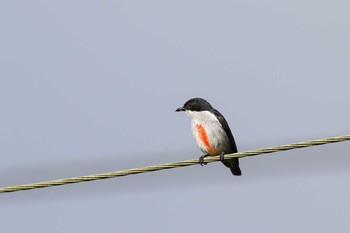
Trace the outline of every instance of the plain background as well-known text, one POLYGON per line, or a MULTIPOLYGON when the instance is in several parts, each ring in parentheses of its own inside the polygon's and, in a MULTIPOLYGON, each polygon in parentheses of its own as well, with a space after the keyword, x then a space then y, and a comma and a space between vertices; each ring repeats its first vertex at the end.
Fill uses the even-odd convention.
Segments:
MULTIPOLYGON (((196 147, 190 131, 190 121, 185 114, 175 113, 175 109, 192 97, 204 97, 227 118, 236 139, 240 151, 251 149, 346 134, 350 132, 349 120, 350 26, 349 1, 259 1, 255 0, 221 1, 35 1, 4 1, 0 2, 0 187, 111 171, 199 157, 201 153, 196 147)), ((204 167, 194 166, 100 181, 55 187, 0 195, 1 232, 270 232, 350 232, 349 142, 335 144, 241 159, 242 177, 233 177, 221 163, 213 163, 204 167)))

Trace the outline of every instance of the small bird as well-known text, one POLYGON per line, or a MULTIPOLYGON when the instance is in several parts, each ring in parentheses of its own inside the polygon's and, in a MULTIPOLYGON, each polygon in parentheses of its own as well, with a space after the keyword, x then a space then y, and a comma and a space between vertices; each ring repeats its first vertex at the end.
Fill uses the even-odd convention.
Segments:
POLYGON ((211 106, 211 104, 202 98, 192 98, 186 102, 183 106, 176 109, 176 112, 185 111, 191 119, 191 126, 193 135, 200 150, 206 154, 199 158, 199 163, 202 165, 206 165, 204 158, 208 156, 215 156, 220 155, 220 159, 224 165, 230 169, 233 175, 238 176, 242 175, 239 165, 239 161, 237 157, 229 160, 224 160, 224 154, 229 153, 237 153, 237 147, 234 138, 227 122, 222 114, 211 106))

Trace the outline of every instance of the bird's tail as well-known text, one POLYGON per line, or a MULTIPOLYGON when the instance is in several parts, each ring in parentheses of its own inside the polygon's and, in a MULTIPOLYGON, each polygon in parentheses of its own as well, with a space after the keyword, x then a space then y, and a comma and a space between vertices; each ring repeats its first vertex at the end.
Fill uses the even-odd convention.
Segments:
POLYGON ((242 174, 242 173, 239 166, 239 162, 238 158, 234 158, 229 160, 223 161, 223 162, 226 167, 229 167, 233 175, 237 176, 241 176, 242 174))
POLYGON ((239 166, 239 162, 238 158, 234 158, 230 164, 230 169, 233 175, 237 176, 241 176, 242 174, 242 173, 239 166))

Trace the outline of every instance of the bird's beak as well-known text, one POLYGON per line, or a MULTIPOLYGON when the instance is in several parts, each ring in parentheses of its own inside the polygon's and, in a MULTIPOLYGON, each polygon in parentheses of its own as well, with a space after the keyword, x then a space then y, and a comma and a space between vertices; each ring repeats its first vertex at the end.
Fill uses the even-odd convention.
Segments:
POLYGON ((176 109, 176 112, 184 111, 187 110, 183 107, 180 107, 176 109))

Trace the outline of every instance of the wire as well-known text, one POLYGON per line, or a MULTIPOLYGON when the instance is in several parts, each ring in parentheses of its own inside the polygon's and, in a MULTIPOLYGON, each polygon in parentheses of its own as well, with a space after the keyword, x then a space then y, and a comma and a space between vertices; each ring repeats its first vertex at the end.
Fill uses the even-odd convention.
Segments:
MULTIPOLYGON (((195 165, 199 164, 197 159, 193 159, 191 160, 187 160, 156 165, 130 169, 84 176, 62 179, 41 182, 21 185, 11 186, 0 188, 0 193, 21 191, 26 190, 42 188, 46 187, 70 184, 110 178, 142 173, 188 166, 195 165)), ((236 153, 232 154, 226 154, 225 159, 239 158, 283 151, 314 146, 339 142, 350 140, 350 135, 345 135, 343 136, 333 137, 315 140, 270 147, 260 149, 241 152, 236 153)), ((205 162, 209 163, 218 161, 220 160, 219 156, 205 157, 205 162)))

